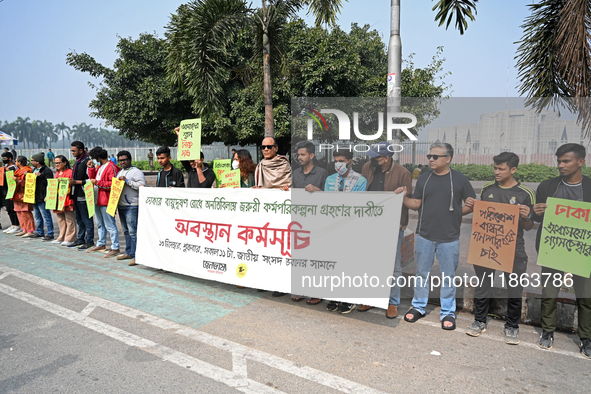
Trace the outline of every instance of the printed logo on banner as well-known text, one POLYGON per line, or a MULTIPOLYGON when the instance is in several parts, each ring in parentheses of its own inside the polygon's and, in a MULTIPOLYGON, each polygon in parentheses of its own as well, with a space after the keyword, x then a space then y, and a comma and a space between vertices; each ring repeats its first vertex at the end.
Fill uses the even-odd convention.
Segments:
POLYGON ((247 272, 247 265, 243 263, 242 263, 238 265, 236 270, 236 274, 238 278, 244 278, 247 272))

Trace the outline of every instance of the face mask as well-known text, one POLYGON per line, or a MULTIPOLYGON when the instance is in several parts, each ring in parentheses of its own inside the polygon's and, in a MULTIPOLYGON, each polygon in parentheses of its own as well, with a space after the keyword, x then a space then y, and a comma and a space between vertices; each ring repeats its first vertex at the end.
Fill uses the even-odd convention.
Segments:
POLYGON ((93 162, 95 166, 101 165, 100 164, 97 160, 93 159, 93 162))
POLYGON ((235 170, 239 168, 239 162, 237 160, 233 160, 232 163, 232 169, 235 170))
POLYGON ((4 164, 8 164, 9 162, 9 160, 7 159, 2 159, 2 160, 4 164))
POLYGON ((371 161, 371 165, 374 167, 379 167, 378 161, 377 158, 372 158, 371 161))
POLYGON ((335 162, 335 169, 340 175, 344 175, 348 170, 347 163, 335 162))

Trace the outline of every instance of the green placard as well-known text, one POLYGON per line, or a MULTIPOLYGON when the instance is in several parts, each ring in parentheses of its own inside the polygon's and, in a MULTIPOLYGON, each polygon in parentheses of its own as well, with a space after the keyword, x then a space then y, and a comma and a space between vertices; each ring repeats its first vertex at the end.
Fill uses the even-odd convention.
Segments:
POLYGON ((589 278, 591 273, 591 203, 555 198, 548 198, 545 213, 538 257, 538 265, 562 271, 589 278))
POLYGON ((91 182, 87 181, 84 186, 84 190, 87 207, 89 215, 89 219, 93 217, 95 213, 95 207, 94 188, 93 184, 91 182))
POLYGON ((57 206, 58 190, 58 185, 59 179, 47 179, 48 185, 47 183, 46 200, 45 208, 48 209, 55 210, 57 206))
POLYGON ((230 159, 223 159, 221 160, 214 160, 213 165, 213 169, 216 176, 216 187, 220 187, 222 182, 222 178, 225 171, 230 170, 231 170, 231 164, 232 160, 230 159))
POLYGON ((5 198, 8 199, 12 199, 14 196, 15 191, 17 186, 16 181, 14 178, 14 171, 7 171, 6 173, 6 177, 8 188, 7 194, 5 198))
POLYGON ((191 160, 200 159, 201 145, 201 118, 195 119, 183 120, 181 123, 178 138, 178 156, 179 160, 191 160))
POLYGON ((58 187, 58 197, 57 210, 59 211, 63 211, 68 192, 69 184, 69 182, 67 178, 58 178, 59 182, 58 187))

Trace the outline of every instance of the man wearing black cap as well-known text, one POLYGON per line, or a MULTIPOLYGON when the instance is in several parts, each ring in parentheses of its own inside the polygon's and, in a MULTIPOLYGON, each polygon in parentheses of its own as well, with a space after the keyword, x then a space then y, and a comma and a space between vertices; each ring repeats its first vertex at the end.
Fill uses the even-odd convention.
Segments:
MULTIPOLYGON (((363 167, 361 173, 367 180, 367 191, 388 191, 393 192, 400 187, 406 187, 410 194, 412 191, 412 182, 411 175, 407 169, 393 161, 394 148, 387 142, 382 142, 375 145, 367 154, 371 158, 371 162, 366 163, 363 167)), ((409 215, 408 208, 403 205, 402 210, 397 241, 397 248, 395 261, 394 276, 396 278, 402 275, 401 262, 401 248, 404 237, 405 230, 409 220, 409 215)), ((400 303, 400 289, 394 281, 390 295, 389 306, 386 313, 386 318, 393 319, 398 316, 398 312, 397 308, 400 303)), ((357 308, 361 312, 365 312, 373 307, 366 305, 362 305, 357 308)))
POLYGON ((36 230, 30 238, 41 238, 45 241, 49 241, 54 239, 54 232, 51 211, 45 208, 45 202, 47 186, 47 179, 53 179, 53 172, 45 164, 45 156, 43 151, 32 156, 31 163, 34 168, 33 174, 36 176, 35 197, 35 203, 33 204, 34 212, 33 212, 36 224, 37 225, 36 230), (47 228, 47 235, 44 234, 44 224, 47 228))

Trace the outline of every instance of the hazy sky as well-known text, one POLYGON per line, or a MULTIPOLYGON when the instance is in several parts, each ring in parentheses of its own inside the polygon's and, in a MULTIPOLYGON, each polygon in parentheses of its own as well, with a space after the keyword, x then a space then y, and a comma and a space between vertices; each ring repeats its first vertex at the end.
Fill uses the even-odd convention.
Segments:
MULTIPOLYGON (((63 121, 69 126, 83 122, 104 126, 104 121, 90 117, 89 103, 95 96, 94 90, 89 87, 90 76, 66 65, 65 58, 70 51, 86 52, 103 65, 111 67, 117 56, 115 49, 119 36, 136 38, 142 32, 157 33, 160 37, 164 36, 165 26, 182 1, 162 0, 59 0, 55 1, 5 0, 0 2, 0 121, 13 121, 19 116, 59 123, 63 121)), ((514 43, 523 36, 520 26, 529 12, 525 6, 533 0, 499 0, 478 2, 478 16, 462 37, 457 31, 439 28, 434 20, 435 14, 431 9, 436 2, 428 0, 401 0, 402 6, 401 32, 404 58, 415 52, 415 67, 427 66, 439 45, 444 47, 444 69, 453 73, 444 80, 452 86, 452 97, 505 97, 507 93, 511 97, 518 96, 516 88, 518 84, 514 58, 517 47, 514 43)), ((387 46, 390 29, 390 0, 349 0, 344 6, 338 22, 344 30, 349 31, 351 23, 366 24, 379 31, 387 46)), ((306 18, 308 24, 312 24, 312 18, 306 18)))

